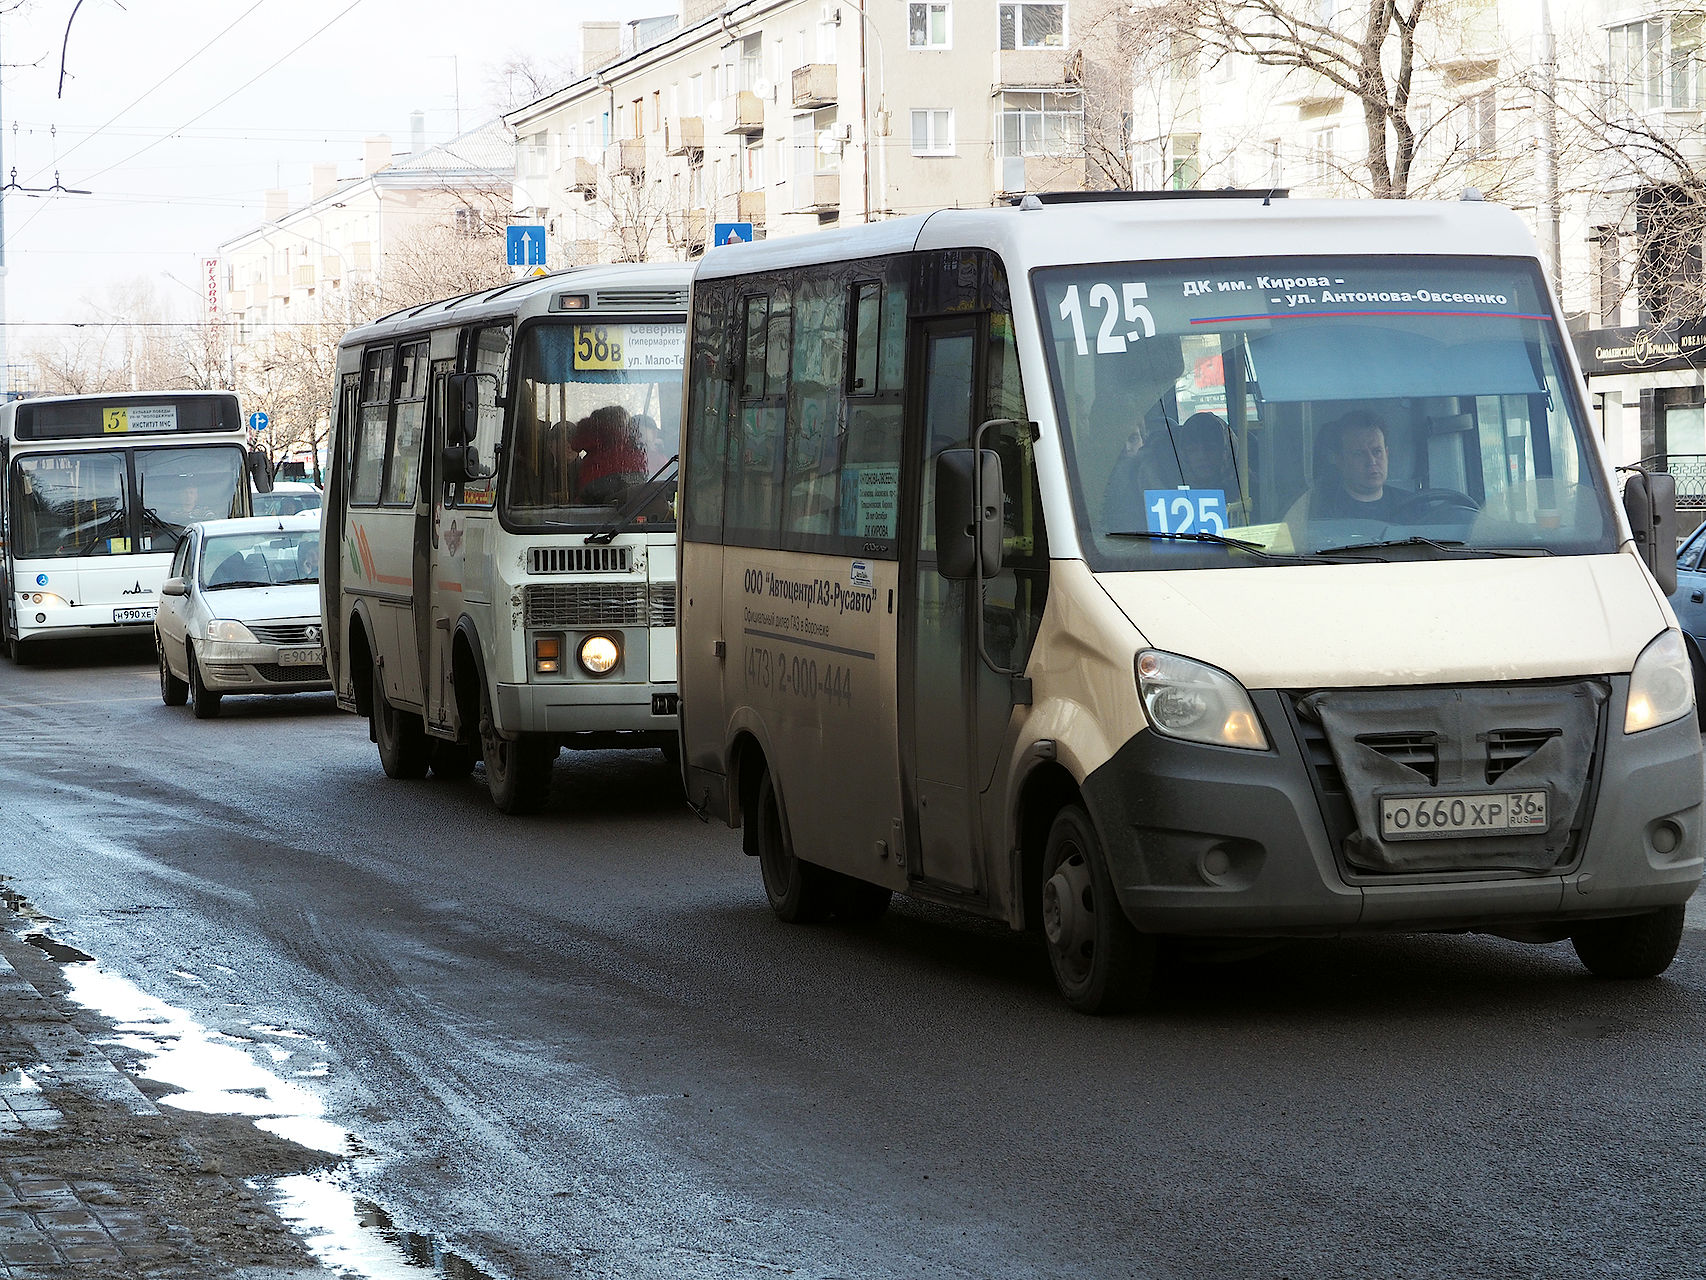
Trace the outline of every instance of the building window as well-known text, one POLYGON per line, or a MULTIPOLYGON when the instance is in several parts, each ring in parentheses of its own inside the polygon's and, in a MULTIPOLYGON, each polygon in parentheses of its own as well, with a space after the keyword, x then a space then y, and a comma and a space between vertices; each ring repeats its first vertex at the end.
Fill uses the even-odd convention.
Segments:
POLYGON ((950 3, 912 3, 908 5, 908 47, 912 49, 949 49, 951 44, 950 3))
POLYGON ((1019 0, 1011 3, 1001 3, 998 8, 999 34, 999 47, 1004 50, 1062 47, 1065 43, 1066 3, 1043 0, 1019 0))
POLYGON ((1692 109, 1701 105, 1700 62, 1703 15, 1695 13, 1653 18, 1613 27, 1609 29, 1610 53, 1609 61, 1613 92, 1629 109, 1692 109))
POLYGON ((1003 93, 999 109, 997 136, 1000 156, 1055 157, 1080 155, 1083 149, 1083 116, 1081 99, 1074 93, 1028 92, 1003 93))
POLYGON ((953 111, 945 109, 916 109, 911 111, 911 151, 914 156, 938 156, 954 154, 953 111))
POLYGON ((1318 184, 1330 183, 1337 171, 1335 160, 1335 142, 1336 128, 1330 127, 1312 132, 1309 139, 1309 170, 1311 182, 1318 184))
POLYGON ((1594 309, 1601 326, 1614 327, 1620 323, 1622 305, 1621 248, 1619 229, 1615 226, 1600 226, 1590 238, 1593 247, 1594 269, 1594 309))
POLYGON ((1459 146, 1471 156, 1489 156, 1497 151, 1497 99, 1492 89, 1464 100, 1462 105, 1463 115, 1459 135, 1459 146))
POLYGON ((541 132, 529 136, 524 143, 524 175, 529 178, 543 178, 547 174, 548 134, 541 132))
POLYGON ((1198 137, 1189 135, 1173 136, 1169 141, 1170 172, 1168 185, 1173 190, 1188 190, 1196 188, 1200 181, 1200 164, 1198 152, 1198 137))

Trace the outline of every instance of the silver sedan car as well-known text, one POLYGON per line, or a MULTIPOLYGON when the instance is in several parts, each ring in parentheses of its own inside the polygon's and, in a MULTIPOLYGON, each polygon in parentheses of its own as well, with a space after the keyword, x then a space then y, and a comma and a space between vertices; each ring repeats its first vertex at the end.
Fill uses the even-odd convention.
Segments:
POLYGON ((171 707, 191 702, 196 718, 213 718, 225 694, 290 693, 330 690, 325 663, 319 589, 320 522, 318 513, 209 521, 189 526, 162 589, 154 627, 162 702, 171 707))

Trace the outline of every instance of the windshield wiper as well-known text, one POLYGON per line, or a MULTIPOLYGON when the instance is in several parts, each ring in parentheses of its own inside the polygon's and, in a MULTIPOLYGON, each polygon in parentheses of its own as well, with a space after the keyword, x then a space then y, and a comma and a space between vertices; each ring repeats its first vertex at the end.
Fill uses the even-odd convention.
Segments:
POLYGON ((1104 536, 1112 537, 1205 543, 1236 548, 1263 558, 1285 560, 1311 559, 1311 555, 1299 553, 1274 552, 1255 542, 1207 532, 1186 533, 1145 530, 1111 531, 1104 536))
POLYGON ((85 554, 101 541, 109 539, 116 527, 122 529, 127 521, 127 510, 120 507, 99 520, 94 527, 93 536, 77 545, 74 554, 80 556, 85 554))
POLYGON ((239 588, 268 587, 277 584, 267 581, 245 580, 235 580, 233 581, 224 581, 214 584, 209 584, 203 589, 210 591, 239 588))
POLYGON ((584 539, 584 545, 604 544, 609 543, 636 512, 660 492, 672 477, 663 474, 678 462, 679 454, 672 456, 629 498, 612 518, 584 539))
POLYGON ((1426 547, 1446 554, 1508 556, 1553 555, 1550 550, 1542 547, 1522 548, 1474 546, 1459 540, 1437 540, 1419 536, 1412 536, 1404 538, 1354 543, 1337 547, 1320 549, 1313 554, 1321 556, 1351 556, 1364 552, 1407 547, 1426 547))

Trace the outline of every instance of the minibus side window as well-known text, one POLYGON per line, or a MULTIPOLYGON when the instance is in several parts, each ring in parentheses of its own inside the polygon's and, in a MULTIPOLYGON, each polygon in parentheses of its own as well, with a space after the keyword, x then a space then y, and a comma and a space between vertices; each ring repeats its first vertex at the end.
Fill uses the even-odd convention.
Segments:
POLYGON ((424 340, 402 346, 399 351, 399 367, 396 384, 397 402, 384 499, 385 505, 412 505, 415 499, 426 419, 425 414, 428 379, 428 344, 424 340))
POLYGON ((733 285, 708 283, 695 288, 689 361, 687 453, 683 460, 684 539, 696 541, 720 542, 722 535, 724 486, 731 396, 735 375, 735 344, 731 339, 730 309, 735 293, 733 285))
POLYGON ((786 410, 785 386, 791 316, 786 285, 774 281, 769 296, 756 295, 745 298, 740 405, 730 445, 725 520, 730 539, 749 545, 775 545, 782 506, 780 470, 786 410))
POLYGON ((393 348, 366 351, 363 360, 360 415, 351 449, 351 480, 349 501, 355 505, 373 505, 378 503, 381 491, 384 463, 388 447, 388 430, 393 371, 393 348))

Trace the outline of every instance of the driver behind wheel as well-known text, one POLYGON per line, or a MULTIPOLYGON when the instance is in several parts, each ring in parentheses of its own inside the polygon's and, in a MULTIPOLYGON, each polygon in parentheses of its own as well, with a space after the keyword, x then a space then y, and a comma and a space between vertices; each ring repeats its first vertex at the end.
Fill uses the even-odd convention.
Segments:
POLYGON ((1389 467, 1386 424, 1379 416, 1363 410, 1353 410, 1326 426, 1323 436, 1326 460, 1331 464, 1287 512, 1284 523, 1291 529, 1294 545, 1303 545, 1302 532, 1307 524, 1327 520, 1354 520, 1390 524, 1410 494, 1386 483, 1389 467))

